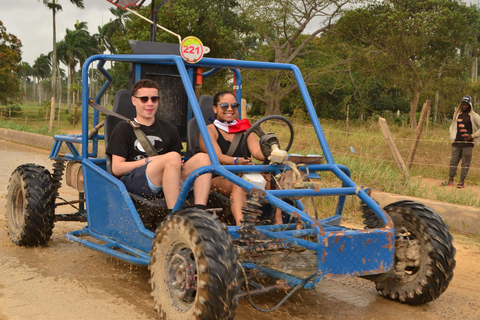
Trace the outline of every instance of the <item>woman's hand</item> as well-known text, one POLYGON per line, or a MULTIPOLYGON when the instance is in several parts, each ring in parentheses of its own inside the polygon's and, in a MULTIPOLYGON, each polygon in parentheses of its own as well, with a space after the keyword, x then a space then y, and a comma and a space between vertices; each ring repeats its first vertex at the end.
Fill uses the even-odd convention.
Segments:
POLYGON ((234 157, 234 163, 238 165, 253 165, 251 158, 236 157, 235 159, 234 157))

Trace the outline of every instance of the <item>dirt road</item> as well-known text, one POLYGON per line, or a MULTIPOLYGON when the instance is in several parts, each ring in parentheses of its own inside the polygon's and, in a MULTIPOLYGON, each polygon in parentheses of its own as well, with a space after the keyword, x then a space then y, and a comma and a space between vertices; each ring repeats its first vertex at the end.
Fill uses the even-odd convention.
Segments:
MULTIPOLYGON (((68 241, 64 236, 67 231, 82 229, 83 223, 57 222, 52 239, 47 246, 36 248, 20 248, 11 243, 7 234, 4 214, 6 189, 11 172, 20 164, 29 162, 43 165, 51 169, 47 151, 17 145, 0 140, 0 162, 3 168, 0 174, 0 257, 0 320, 26 319, 33 320, 96 319, 109 320, 156 319, 148 283, 149 273, 147 268, 132 266, 68 241)), ((301 290, 274 312, 264 313, 255 310, 247 300, 242 300, 237 310, 236 319, 287 319, 292 320, 309 319, 403 319, 407 320, 428 319, 480 319, 480 247, 478 242, 460 235, 454 235, 457 250, 455 275, 447 291, 437 300, 424 306, 414 307, 393 302, 379 296, 371 282, 357 278, 347 278, 326 280, 318 288, 309 291, 301 290)), ((281 300, 286 293, 280 292, 252 298, 262 308, 269 308, 281 300)), ((76 194, 66 186, 60 190, 62 197, 75 200, 76 194)))

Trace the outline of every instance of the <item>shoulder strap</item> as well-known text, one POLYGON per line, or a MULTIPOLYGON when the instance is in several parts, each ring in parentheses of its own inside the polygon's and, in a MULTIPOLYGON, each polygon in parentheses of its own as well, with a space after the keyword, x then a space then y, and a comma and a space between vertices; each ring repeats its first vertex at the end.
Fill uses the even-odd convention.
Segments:
POLYGON ((147 156, 151 157, 157 155, 159 155, 158 154, 144 133, 140 128, 140 125, 134 121, 129 121, 129 122, 132 126, 134 130, 134 132, 137 138, 144 149, 147 155, 147 156), (135 125, 131 124, 134 123, 135 125))
POLYGON ((226 155, 231 156, 233 155, 239 144, 242 136, 242 134, 241 132, 237 132, 234 136, 234 137, 228 150, 226 154, 226 155))
POLYGON ((137 138, 148 156, 150 157, 153 156, 158 155, 154 148, 144 133, 141 129, 140 124, 124 116, 110 110, 98 104, 94 103, 93 99, 89 99, 89 105, 95 109, 99 111, 116 117, 126 121, 131 125, 137 138))

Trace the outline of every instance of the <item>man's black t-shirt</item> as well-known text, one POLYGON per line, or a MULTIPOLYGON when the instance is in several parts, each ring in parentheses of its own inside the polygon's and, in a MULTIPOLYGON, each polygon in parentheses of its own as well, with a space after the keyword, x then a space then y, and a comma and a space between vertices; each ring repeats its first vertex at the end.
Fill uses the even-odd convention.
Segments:
MULTIPOLYGON (((114 130, 110 138, 106 151, 107 154, 117 155, 126 159, 126 161, 133 161, 142 159, 146 157, 146 153, 137 138, 131 125, 122 121, 116 125, 114 130)), ((156 117, 154 124, 147 126, 141 125, 141 129, 145 134, 159 155, 174 151, 181 153, 182 147, 181 140, 177 128, 173 125, 156 117)))

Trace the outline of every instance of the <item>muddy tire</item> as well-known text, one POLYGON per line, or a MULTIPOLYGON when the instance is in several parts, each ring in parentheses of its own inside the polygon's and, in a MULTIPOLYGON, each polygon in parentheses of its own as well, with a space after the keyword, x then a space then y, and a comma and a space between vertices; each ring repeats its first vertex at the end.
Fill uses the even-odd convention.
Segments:
POLYGON ((389 214, 393 221, 396 235, 395 248, 394 268, 387 278, 376 282, 376 289, 384 296, 407 304, 416 305, 427 303, 439 297, 447 288, 453 276, 453 270, 455 266, 455 249, 452 243, 452 238, 445 223, 440 216, 424 205, 410 201, 398 201, 387 206, 383 209, 389 214))
POLYGON ((236 295, 239 288, 238 277, 239 267, 236 263, 236 253, 225 225, 221 224, 216 218, 202 210, 190 208, 181 210, 168 216, 158 228, 154 239, 151 254, 151 263, 149 267, 151 275, 150 281, 156 309, 162 319, 182 319, 186 320, 197 319, 233 319, 237 305, 236 295))
POLYGON ((41 166, 33 164, 25 164, 16 168, 12 174, 9 181, 7 197, 6 212, 8 233, 12 242, 20 246, 35 246, 47 244, 53 232, 55 216, 54 210, 55 202, 55 189, 53 185, 51 175, 48 170, 41 166))

